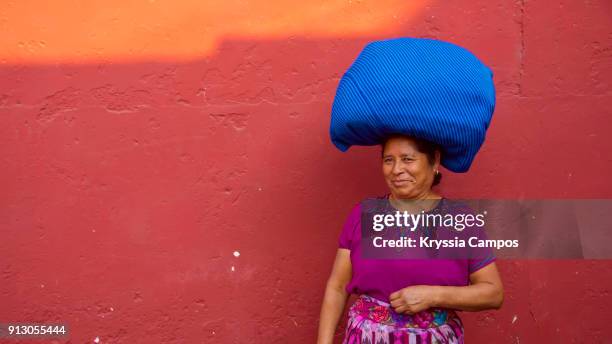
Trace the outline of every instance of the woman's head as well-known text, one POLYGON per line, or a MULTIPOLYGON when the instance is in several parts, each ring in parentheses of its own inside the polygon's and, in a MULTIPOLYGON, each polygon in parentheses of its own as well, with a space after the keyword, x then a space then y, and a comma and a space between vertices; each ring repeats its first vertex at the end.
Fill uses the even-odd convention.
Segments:
POLYGON ((420 199, 427 198, 431 193, 431 187, 438 184, 441 178, 439 170, 440 162, 440 149, 434 144, 428 141, 398 134, 394 134, 386 138, 382 144, 382 169, 385 180, 394 198, 400 199, 420 199))

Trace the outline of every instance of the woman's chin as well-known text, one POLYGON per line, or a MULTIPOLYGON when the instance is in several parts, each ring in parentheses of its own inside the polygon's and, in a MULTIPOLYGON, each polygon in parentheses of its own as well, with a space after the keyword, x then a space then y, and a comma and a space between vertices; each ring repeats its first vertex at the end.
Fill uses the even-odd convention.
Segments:
POLYGON ((414 193, 413 188, 409 187, 393 187, 391 188, 390 188, 393 195, 398 198, 410 198, 412 197, 414 193))

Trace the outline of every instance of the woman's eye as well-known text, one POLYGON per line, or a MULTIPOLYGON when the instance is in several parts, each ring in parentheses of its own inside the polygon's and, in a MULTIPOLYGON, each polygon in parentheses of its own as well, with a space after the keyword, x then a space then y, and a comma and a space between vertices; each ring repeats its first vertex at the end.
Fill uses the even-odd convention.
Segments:
POLYGON ((407 162, 408 161, 412 161, 412 159, 410 158, 403 158, 403 161, 407 162))

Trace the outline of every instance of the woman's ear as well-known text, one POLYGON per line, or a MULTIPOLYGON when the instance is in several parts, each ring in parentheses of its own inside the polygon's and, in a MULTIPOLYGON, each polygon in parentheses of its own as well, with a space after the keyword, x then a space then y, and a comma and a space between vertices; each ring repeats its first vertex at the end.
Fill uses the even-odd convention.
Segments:
POLYGON ((440 166, 441 155, 440 150, 436 150, 435 153, 435 159, 434 166, 434 170, 439 170, 440 166))

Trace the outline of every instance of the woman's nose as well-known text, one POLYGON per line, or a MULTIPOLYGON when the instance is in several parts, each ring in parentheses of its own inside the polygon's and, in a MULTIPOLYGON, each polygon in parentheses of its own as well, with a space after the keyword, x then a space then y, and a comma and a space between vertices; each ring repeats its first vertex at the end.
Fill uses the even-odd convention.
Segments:
POLYGON ((395 163, 394 163, 392 171, 395 174, 401 174, 403 171, 401 164, 402 163, 397 162, 395 163))

